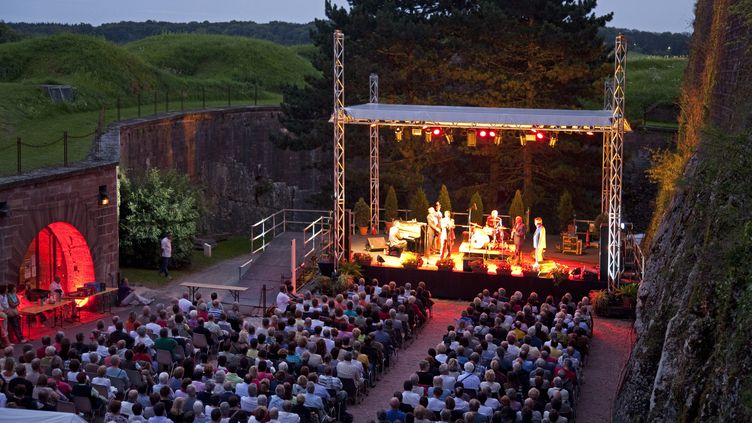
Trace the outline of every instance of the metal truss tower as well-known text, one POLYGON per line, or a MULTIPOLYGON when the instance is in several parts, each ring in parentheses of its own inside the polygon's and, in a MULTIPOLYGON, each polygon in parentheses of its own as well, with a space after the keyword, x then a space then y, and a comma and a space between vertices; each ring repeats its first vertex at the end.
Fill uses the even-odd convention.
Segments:
POLYGON ((334 206, 332 236, 332 248, 335 271, 338 267, 340 262, 346 259, 345 254, 346 229, 345 224, 345 183, 344 108, 345 95, 344 90, 344 34, 339 30, 335 30, 333 37, 333 51, 334 55, 333 78, 333 98, 334 102, 333 121, 333 143, 334 165, 333 183, 334 191, 334 206))
MULTIPOLYGON (((379 207, 380 198, 379 189, 379 126, 373 123, 370 127, 370 223, 371 230, 374 232, 379 232, 379 222, 380 218, 379 207)), ((379 80, 377 74, 370 74, 369 81, 370 103, 378 103, 378 84, 379 80)))
POLYGON ((609 191, 608 214, 609 229, 608 240, 608 278, 609 290, 612 291, 619 286, 622 269, 622 233, 621 229, 622 203, 622 186, 623 148, 625 124, 624 110, 625 100, 627 44, 624 36, 620 34, 616 37, 615 50, 615 67, 613 85, 612 118, 612 128, 610 132, 609 153, 610 157, 609 164, 609 191))
MULTIPOLYGON (((607 215, 608 211, 610 184, 610 133, 604 131, 602 138, 603 142, 602 149, 602 168, 601 213, 607 215)), ((604 80, 604 110, 612 110, 613 104, 613 81, 610 77, 604 80)), ((600 227, 595 229, 599 231, 600 227)))

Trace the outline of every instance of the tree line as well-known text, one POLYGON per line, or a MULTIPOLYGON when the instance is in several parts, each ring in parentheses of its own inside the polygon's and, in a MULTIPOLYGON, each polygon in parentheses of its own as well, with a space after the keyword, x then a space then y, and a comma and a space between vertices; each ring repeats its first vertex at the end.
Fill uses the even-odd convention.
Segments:
POLYGON ((149 20, 145 22, 124 21, 113 23, 107 23, 97 26, 83 23, 77 24, 45 23, 10 23, 6 25, 20 36, 38 36, 51 35, 62 32, 67 32, 88 35, 99 36, 118 44, 122 44, 165 33, 202 33, 206 34, 240 36, 262 39, 285 45, 306 44, 310 42, 309 32, 313 24, 303 24, 274 21, 267 23, 258 23, 250 21, 212 22, 195 22, 179 23, 149 20))
MULTIPOLYGON (((69 32, 100 36, 112 42, 121 44, 164 33, 199 33, 253 37, 287 45, 307 44, 312 41, 309 33, 314 27, 313 23, 301 24, 275 21, 267 23, 258 23, 250 21, 212 22, 198 22, 176 23, 150 20, 145 22, 124 21, 96 26, 88 24, 32 23, 8 23, 6 29, 0 27, 0 42, 12 41, 19 36, 29 36, 50 35, 61 32, 69 32), (8 29, 14 30, 16 34, 10 39, 2 38, 8 29)), ((609 48, 613 46, 613 40, 618 33, 624 33, 630 41, 630 51, 651 55, 674 55, 683 56, 688 55, 689 42, 691 35, 687 33, 651 32, 620 28, 604 27, 599 30, 599 34, 604 40, 609 48)))

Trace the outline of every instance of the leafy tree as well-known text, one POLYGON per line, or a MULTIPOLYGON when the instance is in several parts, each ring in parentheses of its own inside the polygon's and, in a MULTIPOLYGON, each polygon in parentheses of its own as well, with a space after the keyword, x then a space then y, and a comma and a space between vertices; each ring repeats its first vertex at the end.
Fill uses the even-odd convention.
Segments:
POLYGON ((143 176, 131 179, 121 172, 120 177, 120 218, 119 222, 120 242, 120 259, 123 264, 142 267, 154 267, 159 259, 161 237, 167 232, 172 232, 172 258, 174 263, 179 266, 190 264, 193 244, 197 231, 197 226, 201 211, 201 193, 188 177, 173 171, 162 171, 150 168, 143 176))
MULTIPOLYGON (((597 31, 611 18, 594 14, 595 0, 511 0, 503 2, 484 0, 439 1, 431 0, 389 1, 351 0, 349 10, 325 2, 326 20, 317 20, 310 37, 318 50, 313 65, 321 71, 323 78, 308 78, 306 87, 291 87, 284 91, 281 122, 290 132, 277 140, 283 147, 296 149, 331 148, 332 126, 328 121, 332 111, 332 32, 338 28, 345 33, 346 56, 345 79, 348 83, 345 104, 368 102, 368 75, 374 71, 380 75, 380 101, 385 103, 448 104, 468 106, 566 108, 578 107, 584 99, 599 99, 602 94, 602 77, 608 74, 607 51, 597 31)), ((472 149, 465 146, 462 133, 454 133, 457 143, 426 142, 420 137, 412 137, 407 130, 403 142, 385 142, 380 152, 382 172, 402 192, 412 192, 423 183, 423 175, 430 175, 431 181, 450 181, 459 188, 455 195, 466 201, 473 192, 478 191, 493 205, 507 200, 521 187, 526 206, 557 201, 553 193, 560 184, 576 185, 589 176, 578 173, 573 164, 587 162, 564 156, 559 146, 564 144, 563 136, 555 149, 534 142, 522 149, 512 133, 504 134, 502 145, 484 144, 472 149)), ((593 158, 593 169, 599 170, 600 149, 584 145, 573 153, 593 158)), ((347 127, 348 137, 367 138, 362 128, 347 127)), ((350 155, 348 160, 358 161, 367 156, 367 151, 350 155)), ((599 186, 584 185, 581 190, 600 190, 599 186)), ((391 141, 392 133, 385 129, 381 134, 391 141)), ((578 192, 575 198, 590 198, 578 192)))
POLYGON ((575 211, 573 205, 572 201, 572 197, 569 191, 565 190, 560 196, 559 201, 557 208, 557 214, 559 222, 559 225, 562 230, 566 230, 568 224, 573 220, 575 211))
POLYGON ((0 22, 0 44, 7 42, 18 41, 20 37, 16 31, 12 27, 1 21, 0 22))
POLYGON ((512 224, 517 216, 525 217, 525 206, 523 200, 522 195, 520 190, 516 190, 509 211, 509 215, 511 216, 512 224))
POLYGON ((398 207, 397 198, 395 190, 393 186, 389 186, 386 197, 384 205, 384 217, 387 222, 394 220, 398 215, 398 207))
POLYGON ((421 186, 415 193, 410 199, 409 206, 412 211, 415 218, 420 221, 425 222, 427 214, 427 211, 430 205, 425 192, 421 186))
POLYGON ((448 190, 446 185, 442 184, 440 190, 439 196, 437 201, 441 204, 442 211, 448 211, 446 210, 453 211, 451 201, 448 190))
POLYGON ((484 224, 484 216, 483 218, 484 210, 483 202, 479 192, 475 192, 472 196, 468 207, 471 211, 472 215, 472 222, 480 225, 484 224))

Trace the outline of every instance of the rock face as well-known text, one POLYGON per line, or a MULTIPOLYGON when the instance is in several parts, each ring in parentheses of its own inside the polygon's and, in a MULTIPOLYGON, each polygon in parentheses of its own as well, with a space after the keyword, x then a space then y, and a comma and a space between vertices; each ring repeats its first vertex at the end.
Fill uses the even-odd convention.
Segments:
POLYGON ((204 189, 205 206, 200 231, 207 233, 227 232, 240 234, 249 233, 252 224, 282 208, 306 208, 306 199, 311 195, 318 193, 323 179, 329 175, 316 168, 321 159, 321 151, 291 151, 277 148, 269 138, 280 131, 279 107, 237 107, 232 108, 168 114, 120 122, 107 133, 104 138, 117 137, 120 147, 120 165, 130 173, 140 173, 152 167, 163 169, 175 169, 187 175, 204 189))
POLYGON ((685 80, 681 134, 679 144, 690 159, 650 246, 645 278, 639 290, 636 326, 638 338, 628 363, 614 409, 614 422, 752 421, 752 379, 747 377, 752 367, 752 182, 752 107, 752 3, 748 0, 699 0, 696 7, 692 52, 685 80))

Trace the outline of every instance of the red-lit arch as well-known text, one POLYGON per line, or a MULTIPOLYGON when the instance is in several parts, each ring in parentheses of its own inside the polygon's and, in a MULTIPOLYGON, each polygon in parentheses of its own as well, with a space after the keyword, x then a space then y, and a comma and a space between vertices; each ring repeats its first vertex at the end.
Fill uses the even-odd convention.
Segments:
POLYGON ((54 222, 42 229, 31 242, 28 248, 20 270, 20 283, 25 283, 31 288, 46 290, 55 276, 60 277, 64 292, 73 292, 86 283, 95 281, 95 270, 89 246, 81 232, 72 225, 65 222, 54 222))

